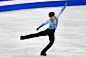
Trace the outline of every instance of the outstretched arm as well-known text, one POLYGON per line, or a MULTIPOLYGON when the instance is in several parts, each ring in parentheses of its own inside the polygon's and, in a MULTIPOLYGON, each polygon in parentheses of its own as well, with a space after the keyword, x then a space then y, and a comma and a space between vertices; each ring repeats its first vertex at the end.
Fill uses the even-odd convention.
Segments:
POLYGON ((66 0, 65 6, 64 6, 56 17, 59 18, 60 14, 61 15, 68 3, 66 0))
POLYGON ((46 22, 41 24, 36 30, 37 30, 50 22, 49 21, 48 19, 46 22))

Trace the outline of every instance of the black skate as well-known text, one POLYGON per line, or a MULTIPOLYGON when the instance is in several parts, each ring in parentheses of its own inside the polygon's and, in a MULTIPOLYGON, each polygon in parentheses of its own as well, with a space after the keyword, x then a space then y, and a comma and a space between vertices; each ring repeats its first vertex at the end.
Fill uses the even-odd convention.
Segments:
POLYGON ((20 40, 24 40, 25 39, 24 36, 20 36, 20 40))
POLYGON ((41 53, 40 56, 46 56, 48 54, 44 53, 41 53))

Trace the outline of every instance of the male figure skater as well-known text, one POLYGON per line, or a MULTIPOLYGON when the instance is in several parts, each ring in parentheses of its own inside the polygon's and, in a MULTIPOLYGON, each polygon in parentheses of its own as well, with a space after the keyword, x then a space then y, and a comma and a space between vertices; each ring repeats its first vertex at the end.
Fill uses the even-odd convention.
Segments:
POLYGON ((46 30, 36 33, 23 36, 20 37, 20 40, 28 39, 36 37, 48 35, 49 37, 49 39, 50 43, 42 50, 40 55, 46 56, 47 55, 46 52, 49 48, 53 45, 54 41, 55 38, 54 33, 57 27, 58 23, 58 19, 61 14, 64 10, 68 3, 67 0, 65 4, 65 5, 62 9, 58 15, 58 17, 57 15, 56 17, 54 12, 50 12, 49 15, 50 19, 49 19, 44 23, 41 24, 36 30, 37 30, 43 26, 49 23, 49 28, 46 29, 46 30))

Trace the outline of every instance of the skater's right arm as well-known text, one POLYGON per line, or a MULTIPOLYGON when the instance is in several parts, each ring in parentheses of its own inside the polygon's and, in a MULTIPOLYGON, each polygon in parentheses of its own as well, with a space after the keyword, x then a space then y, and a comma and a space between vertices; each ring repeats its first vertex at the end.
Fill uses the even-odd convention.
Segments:
POLYGON ((37 30, 50 22, 49 21, 48 19, 46 22, 41 24, 36 30, 37 30))

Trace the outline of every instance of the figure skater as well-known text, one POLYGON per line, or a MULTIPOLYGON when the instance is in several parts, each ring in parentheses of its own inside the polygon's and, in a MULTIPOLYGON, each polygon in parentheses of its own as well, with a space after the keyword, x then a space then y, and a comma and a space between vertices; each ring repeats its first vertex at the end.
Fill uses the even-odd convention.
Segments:
POLYGON ((49 15, 50 19, 46 20, 47 21, 43 23, 35 30, 37 30, 45 25, 49 23, 49 28, 46 29, 46 30, 38 32, 38 33, 31 34, 23 36, 20 36, 20 40, 28 39, 41 36, 45 36, 48 35, 49 37, 49 41, 50 41, 48 45, 41 51, 40 55, 44 56, 48 55, 46 53, 49 48, 53 45, 55 38, 54 34, 58 24, 58 19, 60 15, 61 15, 68 3, 66 0, 65 6, 61 9, 61 10, 57 16, 56 14, 56 17, 54 12, 49 12, 49 15))

